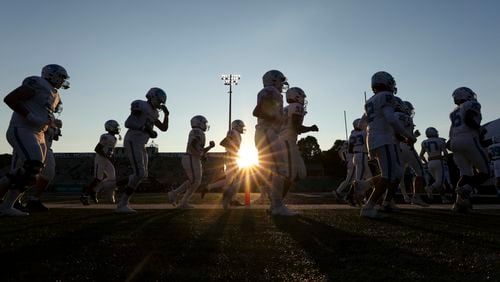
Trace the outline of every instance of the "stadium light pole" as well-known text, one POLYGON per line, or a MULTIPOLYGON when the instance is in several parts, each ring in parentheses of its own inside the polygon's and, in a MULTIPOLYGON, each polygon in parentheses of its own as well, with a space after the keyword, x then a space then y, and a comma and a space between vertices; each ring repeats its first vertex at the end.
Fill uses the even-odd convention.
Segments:
POLYGON ((237 85, 239 80, 240 80, 241 75, 229 74, 225 74, 221 75, 221 80, 223 80, 224 84, 225 85, 229 85, 229 129, 227 130, 231 130, 231 113, 232 93, 232 85, 237 85))

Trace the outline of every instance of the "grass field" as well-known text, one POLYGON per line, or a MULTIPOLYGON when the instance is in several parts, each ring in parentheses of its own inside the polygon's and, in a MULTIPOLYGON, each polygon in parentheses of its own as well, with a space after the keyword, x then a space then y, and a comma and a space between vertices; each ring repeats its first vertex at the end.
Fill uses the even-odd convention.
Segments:
MULTIPOLYGON (((301 210, 301 215, 294 218, 271 217, 264 209, 201 209, 187 210, 165 209, 140 210, 136 215, 113 214, 109 209, 52 209, 45 213, 36 213, 24 218, 0 217, 0 255, 2 259, 0 281, 130 281, 233 280, 340 281, 374 280, 437 281, 500 281, 500 210, 478 210, 471 214, 463 215, 440 209, 405 209, 382 220, 360 219, 358 209, 322 209, 319 204, 317 209, 301 210)), ((58 197, 50 200, 58 203, 75 201, 75 197, 65 198, 58 197)), ((152 196, 138 195, 133 202, 140 203, 152 196)), ((156 196, 157 203, 164 199, 156 196)), ((217 198, 212 196, 211 201, 216 202, 217 198)))

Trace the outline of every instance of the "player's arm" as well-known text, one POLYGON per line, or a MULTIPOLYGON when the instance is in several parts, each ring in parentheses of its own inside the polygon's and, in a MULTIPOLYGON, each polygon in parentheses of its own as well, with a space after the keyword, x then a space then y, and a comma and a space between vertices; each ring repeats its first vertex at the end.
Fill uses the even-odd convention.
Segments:
POLYGON ((349 153, 354 153, 353 148, 354 148, 355 138, 351 135, 349 138, 348 145, 348 149, 347 149, 349 153))
POLYGON ((97 154, 101 156, 109 159, 110 157, 104 150, 104 146, 100 143, 98 143, 94 149, 94 150, 97 154))
POLYGON ((386 106, 382 108, 384 117, 389 123, 393 128, 396 134, 398 134, 406 138, 411 144, 415 143, 416 139, 412 132, 408 132, 401 124, 398 119, 396 115, 393 107, 389 106, 386 106))
POLYGON ((253 111, 253 115, 258 118, 261 118, 265 120, 272 121, 281 121, 282 117, 281 115, 281 111, 279 111, 279 105, 277 105, 276 101, 273 100, 271 95, 265 95, 265 94, 258 98, 257 105, 253 111))
POLYGON ((157 119, 154 124, 159 129, 164 132, 167 131, 167 130, 169 126, 169 112, 166 106, 164 105, 162 105, 161 110, 163 111, 164 115, 163 121, 161 122, 157 119))
POLYGON ((302 115, 294 114, 291 117, 291 121, 295 131, 298 135, 299 134, 305 133, 313 131, 317 131, 319 130, 317 126, 315 125, 309 126, 305 126, 301 123, 303 123, 303 117, 302 115))
POLYGON ((478 130, 481 128, 480 123, 477 121, 481 119, 480 115, 481 114, 476 111, 470 109, 465 112, 464 119, 464 123, 469 127, 478 130))
POLYGON ((215 143, 214 141, 210 141, 209 143, 209 147, 208 145, 207 147, 203 148, 203 154, 205 154, 214 147, 215 147, 215 143))
POLYGON ((15 112, 19 114, 24 117, 27 117, 30 113, 28 109, 25 108, 23 102, 30 99, 35 96, 36 92, 32 89, 24 85, 21 85, 8 94, 4 99, 5 104, 15 112))

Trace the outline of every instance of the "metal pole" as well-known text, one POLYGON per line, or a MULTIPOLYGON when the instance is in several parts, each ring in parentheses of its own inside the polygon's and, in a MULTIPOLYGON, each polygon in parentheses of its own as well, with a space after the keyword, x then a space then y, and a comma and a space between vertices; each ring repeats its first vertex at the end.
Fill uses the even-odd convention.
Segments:
POLYGON ((230 75, 229 92, 229 118, 228 131, 232 130, 231 129, 231 111, 232 95, 232 75, 230 75))
POLYGON ((348 141, 348 136, 347 125, 346 116, 346 112, 344 109, 344 115, 345 129, 346 141, 348 141))

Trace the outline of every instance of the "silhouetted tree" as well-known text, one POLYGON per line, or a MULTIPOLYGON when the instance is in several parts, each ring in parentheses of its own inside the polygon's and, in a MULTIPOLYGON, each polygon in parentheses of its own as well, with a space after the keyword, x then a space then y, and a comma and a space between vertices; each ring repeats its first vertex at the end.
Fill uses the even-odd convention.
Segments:
POLYGON ((300 139, 297 144, 301 153, 302 156, 305 162, 318 161, 322 160, 321 159, 321 150, 316 138, 312 136, 307 136, 307 137, 300 139))

